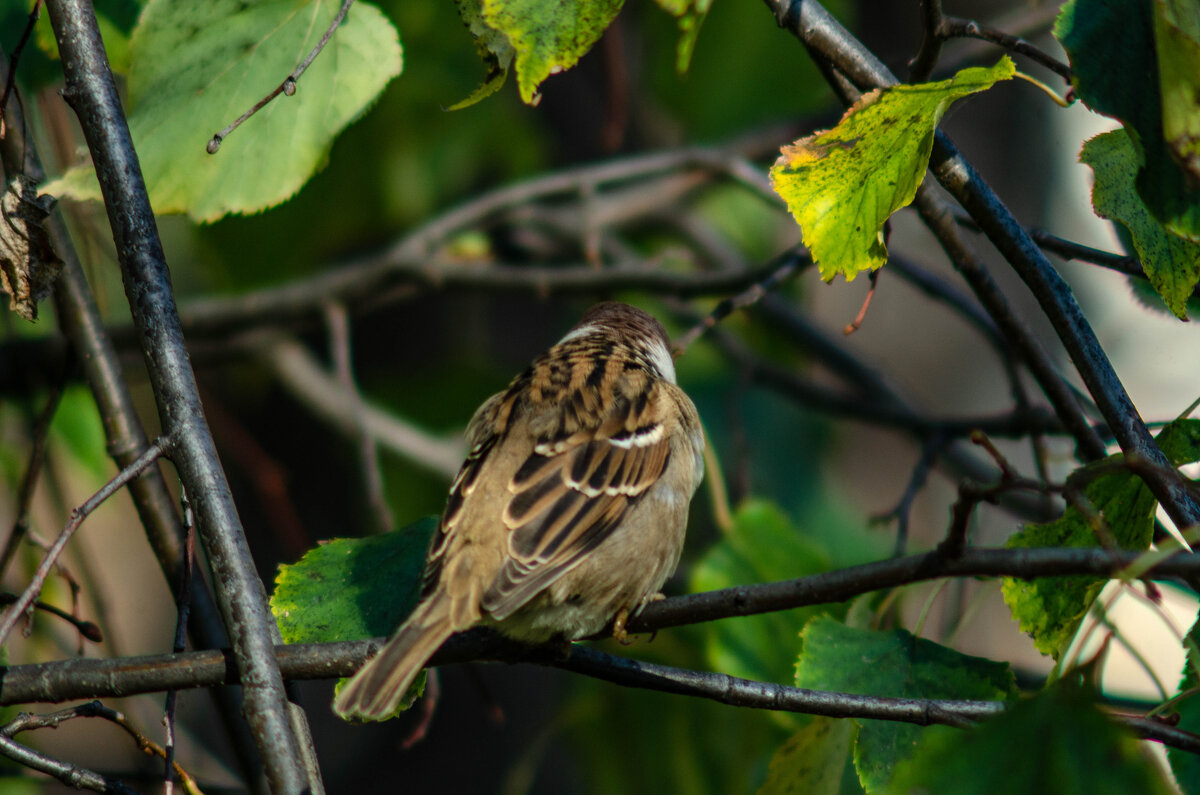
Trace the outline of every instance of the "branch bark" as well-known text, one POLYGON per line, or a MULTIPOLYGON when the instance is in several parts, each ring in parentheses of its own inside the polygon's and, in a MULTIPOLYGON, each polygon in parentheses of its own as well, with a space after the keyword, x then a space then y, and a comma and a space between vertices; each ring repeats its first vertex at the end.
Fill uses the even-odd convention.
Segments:
POLYGON ((256 572, 199 400, 172 293, 167 266, 135 152, 90 3, 79 0, 51 0, 48 7, 67 82, 63 94, 79 118, 97 172, 115 242, 126 292, 166 436, 173 440, 172 457, 196 509, 199 530, 208 555, 220 607, 231 638, 244 690, 245 714, 263 760, 272 790, 281 794, 321 789, 318 771, 304 768, 282 681, 271 648, 279 633, 267 609, 265 592, 256 572))

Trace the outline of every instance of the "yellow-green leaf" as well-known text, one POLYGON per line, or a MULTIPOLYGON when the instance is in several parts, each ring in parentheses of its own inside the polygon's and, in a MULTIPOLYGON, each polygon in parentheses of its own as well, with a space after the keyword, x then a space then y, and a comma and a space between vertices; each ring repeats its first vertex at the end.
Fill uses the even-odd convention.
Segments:
POLYGON ((771 171, 772 184, 800 225, 803 237, 826 282, 841 274, 851 281, 859 273, 880 268, 887 256, 882 227, 889 216, 912 201, 925 173, 932 146, 934 130, 948 106, 955 100, 987 89, 1016 73, 1012 61, 1005 56, 992 68, 965 68, 949 80, 917 85, 902 85, 870 92, 849 109, 835 128, 802 138, 785 148, 771 171))
POLYGON ((525 103, 534 105, 539 101, 538 88, 547 77, 570 68, 595 44, 621 9, 623 0, 456 0, 460 15, 477 42, 477 47, 490 70, 483 84, 471 96, 454 106, 458 108, 473 104, 499 89, 510 65, 514 62, 520 96, 525 103))

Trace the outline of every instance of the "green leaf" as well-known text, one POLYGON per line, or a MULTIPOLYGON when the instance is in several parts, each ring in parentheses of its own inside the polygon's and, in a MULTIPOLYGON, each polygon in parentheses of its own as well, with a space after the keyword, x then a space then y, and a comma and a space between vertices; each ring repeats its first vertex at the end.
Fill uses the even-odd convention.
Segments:
POLYGON ((1168 150, 1189 175, 1194 187, 1200 179, 1200 68, 1200 17, 1194 0, 1154 0, 1154 29, 1160 88, 1163 101, 1163 133, 1168 150))
POLYGON ((92 476, 102 482, 107 480, 113 475, 114 463, 106 451, 106 438, 102 420, 92 393, 85 386, 74 386, 65 390, 52 422, 51 429, 52 438, 56 444, 61 444, 75 462, 84 465, 92 476))
POLYGON ((334 539, 311 549, 298 563, 280 566, 270 604, 285 643, 307 643, 357 640, 390 634, 416 605, 428 543, 438 523, 437 517, 426 517, 402 529, 378 536, 334 539))
POLYGON ((1187 302, 1200 279, 1200 245, 1173 234, 1160 224, 1146 207, 1136 190, 1135 183, 1138 167, 1137 155, 1134 145, 1124 130, 1117 130, 1097 136, 1086 142, 1080 154, 1080 161, 1092 168, 1095 178, 1092 194, 1093 206, 1097 215, 1120 223, 1130 232, 1138 258, 1152 285, 1176 316, 1185 320, 1187 316, 1187 302))
POLYGON ((516 54, 508 39, 501 33, 488 27, 483 15, 483 0, 454 0, 462 21, 474 37, 476 49, 488 69, 484 81, 465 99, 447 108, 447 110, 458 110, 466 108, 499 91, 505 84, 509 70, 516 54))
POLYGON ((664 10, 677 18, 681 36, 677 46, 676 68, 679 73, 685 73, 689 67, 701 26, 712 4, 712 0, 657 0, 658 5, 664 10))
POLYGON ((547 77, 570 68, 595 44, 621 9, 624 0, 455 0, 463 20, 476 39, 476 46, 490 69, 484 84, 455 108, 465 107, 498 90, 511 63, 515 62, 519 93, 525 103, 535 105, 541 99, 536 90, 547 77))
MULTIPOLYGON (((1168 747, 1167 756, 1177 784, 1184 795, 1200 795, 1200 758, 1195 754, 1168 747)), ((1187 651, 1186 660, 1179 687, 1181 693, 1200 687, 1200 656, 1196 653, 1200 646, 1200 618, 1190 628, 1185 645, 1187 651)), ((1181 716, 1176 728, 1193 733, 1200 733, 1200 694, 1191 694, 1176 704, 1176 712, 1181 716)))
POLYGON ((852 720, 816 717, 809 725, 801 729, 780 748, 771 760, 767 780, 758 791, 758 795, 841 795, 843 775, 855 734, 855 724, 852 720))
POLYGON ((1171 791, 1150 760, 1141 753, 1137 741, 1097 709, 1085 689, 1071 684, 1059 684, 1036 697, 1020 702, 1002 714, 969 731, 947 730, 933 734, 911 759, 901 764, 887 792, 897 795, 916 793, 953 793, 963 795, 1165 795, 1171 791))
POLYGON ((867 93, 849 109, 835 128, 799 139, 784 149, 771 170, 771 182, 801 227, 804 240, 827 282, 840 273, 851 281, 858 273, 879 268, 887 258, 882 226, 892 213, 911 203, 927 169, 935 129, 947 107, 955 100, 990 88, 995 82, 1011 78, 1016 70, 1011 60, 1005 56, 993 68, 965 68, 949 80, 917 85, 900 85, 867 93))
MULTIPOLYGON (((1155 7, 1153 2, 1122 3, 1109 0, 1070 0, 1062 7, 1054 32, 1068 54, 1073 71, 1072 82, 1079 97, 1089 108, 1124 122, 1138 148, 1141 167, 1136 183, 1139 194, 1154 216, 1175 234, 1200 243, 1200 185, 1191 184, 1164 139, 1164 107, 1155 40, 1155 7)), ((1196 75, 1183 75, 1184 84, 1189 78, 1194 92, 1196 75)), ((1174 92, 1181 86, 1169 78, 1174 92)))
MULTIPOLYGON (((1008 664, 965 655, 930 641, 920 639, 903 630, 883 632, 851 628, 823 615, 810 621, 803 631, 803 650, 795 670, 797 687, 840 691, 866 695, 940 699, 1008 700, 1015 694, 1015 681, 1008 664)), ((887 783, 897 762, 910 756, 923 736, 923 727, 895 722, 863 720, 855 749, 855 763, 865 791, 878 793, 887 783)))
MULTIPOLYGON (((787 516, 776 506, 766 500, 750 500, 740 506, 734 517, 734 525, 695 565, 689 587, 690 592, 701 592, 751 583, 761 583, 803 576, 829 570, 829 558, 791 524, 787 516)), ((710 622, 704 626, 706 655, 713 670, 749 679, 787 683, 792 677, 793 660, 800 647, 799 634, 806 620, 826 609, 823 605, 741 618, 731 621, 710 622)))
MULTIPOLYGON (((1173 318, 1177 317, 1150 283, 1144 278, 1129 276, 1126 281, 1133 299, 1142 307, 1154 313, 1173 318)), ((1194 293, 1187 301, 1185 307, 1189 320, 1195 321, 1200 319, 1200 294, 1194 293)))
MULTIPOLYGON (((1063 576, 1026 581, 1010 578, 1003 579, 1002 594, 1022 630, 1031 635, 1038 650, 1057 659, 1067 649, 1081 621, 1106 582, 1106 578, 1087 576, 1063 576)), ((1072 474, 1069 481, 1085 481, 1084 492, 1104 522, 1104 529, 1121 548, 1140 551, 1148 548, 1152 538, 1157 501, 1139 477, 1126 470, 1095 474, 1110 469, 1120 456, 1112 456, 1105 460, 1084 466, 1072 474)), ((1094 547, 1098 545, 1097 531, 1088 515, 1071 504, 1059 519, 1048 523, 1027 525, 1007 541, 1007 548, 1066 547, 1094 547)), ((1156 439, 1166 455, 1177 465, 1193 462, 1200 454, 1200 420, 1180 420, 1165 426, 1156 439)))
MULTIPOLYGON (((335 136, 365 110, 401 68, 401 51, 396 30, 374 5, 356 2, 327 45, 298 82, 295 96, 279 96, 229 136, 214 156, 205 151, 210 138, 274 89, 315 46, 342 3, 332 0, 150 0, 132 37, 129 88, 129 123, 153 207, 159 213, 185 212, 196 220, 210 222, 230 213, 254 213, 280 203, 294 195, 324 161, 335 136)), ((81 199, 100 197, 92 168, 74 169, 44 190, 81 199)))
MULTIPOLYGON (((98 26, 110 67, 117 74, 127 75, 130 63, 129 47, 130 33, 137 18, 140 4, 129 0, 111 0, 95 3, 95 10, 98 26)), ((34 30, 34 40, 39 50, 52 59, 58 60, 58 51, 49 15, 42 13, 34 30)))

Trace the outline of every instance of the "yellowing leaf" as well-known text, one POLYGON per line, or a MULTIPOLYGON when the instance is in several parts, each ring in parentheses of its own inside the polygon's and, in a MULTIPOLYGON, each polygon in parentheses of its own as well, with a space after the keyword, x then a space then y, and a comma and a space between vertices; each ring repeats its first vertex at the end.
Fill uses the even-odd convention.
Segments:
POLYGON ((859 273, 881 267, 887 255, 881 227, 890 215, 912 201, 926 171, 935 129, 947 107, 958 99, 990 88, 997 81, 1011 78, 1016 71, 1011 60, 1005 57, 992 68, 975 67, 962 70, 951 79, 928 84, 896 86, 868 93, 850 108, 835 128, 802 138, 785 148, 771 171, 772 184, 802 228, 803 237, 826 282, 841 274, 851 281, 859 273))
POLYGON ((490 70, 483 84, 467 98, 452 108, 457 109, 474 103, 499 89, 510 66, 514 61, 520 95, 525 104, 536 105, 540 98, 536 90, 548 76, 571 68, 599 39, 622 7, 623 0, 455 0, 465 24, 476 38, 477 47, 490 70))

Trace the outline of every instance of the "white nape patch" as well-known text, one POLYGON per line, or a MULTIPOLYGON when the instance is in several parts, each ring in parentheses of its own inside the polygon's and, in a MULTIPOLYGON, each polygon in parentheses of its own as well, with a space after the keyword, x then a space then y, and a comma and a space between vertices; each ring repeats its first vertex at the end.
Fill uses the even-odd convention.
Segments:
POLYGON ((576 328, 570 331, 555 344, 561 345, 570 341, 589 335, 594 334, 602 330, 601 327, 590 325, 584 325, 576 328))
POLYGON ((607 441, 614 446, 619 448, 628 449, 632 447, 645 447, 656 443, 661 440, 663 433, 663 426, 660 424, 656 424, 645 430, 632 434, 627 438, 622 439, 610 438, 607 441))
POLYGON ((651 349, 651 361, 664 380, 674 385, 677 383, 676 378, 676 373, 673 362, 673 358, 668 347, 657 339, 651 349))

